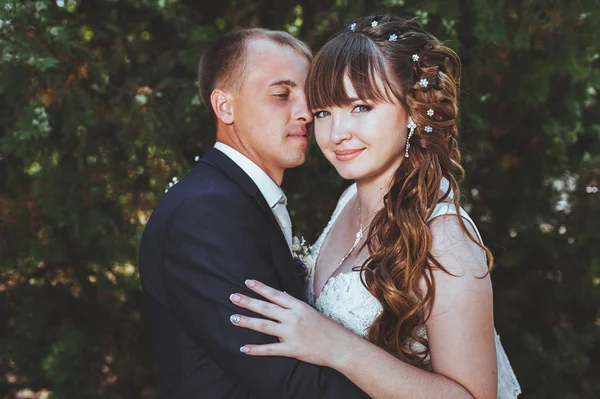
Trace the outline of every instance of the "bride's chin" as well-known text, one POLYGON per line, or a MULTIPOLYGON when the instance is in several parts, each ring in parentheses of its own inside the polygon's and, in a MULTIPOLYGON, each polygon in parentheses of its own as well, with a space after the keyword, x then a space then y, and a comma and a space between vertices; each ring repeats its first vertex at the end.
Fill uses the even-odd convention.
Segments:
POLYGON ((346 168, 336 168, 337 171, 340 176, 341 177, 346 180, 359 180, 364 177, 365 174, 358 171, 352 170, 350 170, 346 168))

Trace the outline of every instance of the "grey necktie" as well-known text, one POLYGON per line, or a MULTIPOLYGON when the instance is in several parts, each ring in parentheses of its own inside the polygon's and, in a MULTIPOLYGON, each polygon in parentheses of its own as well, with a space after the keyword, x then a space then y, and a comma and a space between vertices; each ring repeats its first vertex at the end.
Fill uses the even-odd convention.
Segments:
POLYGON ((287 203, 287 199, 285 195, 282 196, 272 209, 275 216, 280 226, 290 250, 292 245, 292 225, 290 217, 286 207, 287 203))

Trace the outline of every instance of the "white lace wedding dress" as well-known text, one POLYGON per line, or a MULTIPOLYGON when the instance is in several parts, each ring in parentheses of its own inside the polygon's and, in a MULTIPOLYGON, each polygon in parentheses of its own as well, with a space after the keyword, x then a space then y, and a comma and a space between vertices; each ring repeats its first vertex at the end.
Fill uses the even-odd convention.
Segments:
MULTIPOLYGON (((371 295, 363 285, 360 278, 360 273, 353 271, 341 273, 329 278, 315 302, 314 287, 314 267, 309 271, 307 293, 309 303, 322 313, 344 326, 358 335, 366 337, 369 328, 382 309, 377 299, 371 295)), ((514 399, 521 393, 520 387, 496 332, 495 336, 498 365, 498 399, 514 399)), ((317 260, 322 245, 334 222, 344 207, 357 192, 355 183, 343 194, 328 224, 312 248, 312 259, 317 260)), ((456 208, 453 204, 441 203, 436 206, 431 218, 448 214, 457 214, 456 208)), ((461 208, 460 215, 470 221, 475 229, 475 225, 467 213, 461 208)), ((422 331, 423 337, 427 334, 424 327, 422 331)), ((442 188, 444 192, 447 188, 447 183, 445 189, 443 181, 442 188)))

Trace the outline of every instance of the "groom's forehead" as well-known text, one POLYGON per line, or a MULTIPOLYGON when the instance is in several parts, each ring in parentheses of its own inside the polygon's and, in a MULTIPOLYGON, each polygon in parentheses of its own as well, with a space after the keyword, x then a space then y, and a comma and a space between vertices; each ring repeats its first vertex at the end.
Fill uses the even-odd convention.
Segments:
POLYGON ((249 42, 246 51, 246 61, 247 75, 256 78, 276 81, 281 80, 294 80, 295 75, 304 74, 306 68, 299 68, 297 63, 309 65, 308 61, 304 56, 293 49, 279 44, 267 39, 256 39, 249 42))
POLYGON ((287 53, 292 53, 295 51, 290 48, 267 38, 256 38, 248 41, 246 45, 246 56, 247 62, 251 62, 255 63, 275 61, 287 53))

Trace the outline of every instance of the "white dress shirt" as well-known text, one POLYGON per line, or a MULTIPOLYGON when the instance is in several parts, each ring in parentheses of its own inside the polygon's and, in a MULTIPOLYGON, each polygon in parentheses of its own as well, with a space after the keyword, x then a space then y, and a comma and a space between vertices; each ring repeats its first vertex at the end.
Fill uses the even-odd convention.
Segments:
POLYGON ((287 203, 287 199, 281 188, 258 166, 255 163, 239 152, 226 144, 217 141, 214 147, 226 155, 243 170, 252 180, 256 185, 268 204, 277 220, 288 244, 291 250, 292 238, 292 226, 290 217, 286 207, 287 203))

